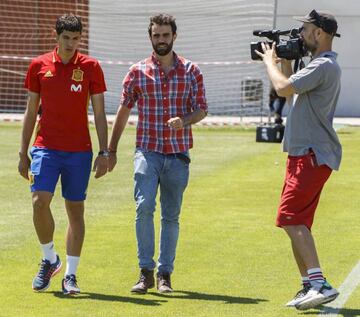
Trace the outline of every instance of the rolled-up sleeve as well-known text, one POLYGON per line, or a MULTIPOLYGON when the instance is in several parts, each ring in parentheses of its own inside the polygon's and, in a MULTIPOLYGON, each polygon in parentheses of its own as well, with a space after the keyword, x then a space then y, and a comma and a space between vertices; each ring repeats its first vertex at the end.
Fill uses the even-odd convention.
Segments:
POLYGON ((192 73, 191 94, 191 101, 192 109, 194 110, 201 109, 207 113, 208 109, 205 94, 205 87, 202 73, 201 73, 200 69, 197 65, 193 65, 192 73))
POLYGON ((122 93, 121 100, 120 104, 128 108, 133 108, 137 99, 137 95, 134 89, 136 77, 133 70, 130 70, 125 77, 123 81, 123 88, 122 93))

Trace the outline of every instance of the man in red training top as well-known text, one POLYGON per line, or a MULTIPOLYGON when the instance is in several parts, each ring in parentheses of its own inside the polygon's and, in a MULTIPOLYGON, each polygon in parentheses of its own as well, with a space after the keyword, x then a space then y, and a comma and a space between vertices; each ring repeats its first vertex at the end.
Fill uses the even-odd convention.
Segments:
POLYGON ((34 291, 44 291, 49 287, 51 277, 60 271, 62 264, 53 243, 54 223, 50 206, 59 176, 61 177, 62 192, 69 221, 66 239, 66 271, 62 284, 63 294, 75 294, 80 292, 76 278, 76 273, 85 233, 84 216, 84 204, 91 168, 93 154, 88 126, 88 105, 90 96, 93 109, 100 151, 94 163, 95 179, 107 174, 108 162, 107 141, 107 123, 104 108, 104 93, 106 89, 103 73, 98 61, 78 52, 82 30, 81 20, 75 15, 64 15, 56 20, 57 46, 53 51, 35 58, 30 64, 24 85, 28 90, 28 99, 23 124, 18 169, 21 176, 30 180, 33 210, 33 223, 44 254, 39 271, 33 280, 32 287, 34 291), (30 152, 32 159, 28 158, 28 148, 35 125, 40 103, 41 105, 41 115, 37 126, 35 140, 30 152))

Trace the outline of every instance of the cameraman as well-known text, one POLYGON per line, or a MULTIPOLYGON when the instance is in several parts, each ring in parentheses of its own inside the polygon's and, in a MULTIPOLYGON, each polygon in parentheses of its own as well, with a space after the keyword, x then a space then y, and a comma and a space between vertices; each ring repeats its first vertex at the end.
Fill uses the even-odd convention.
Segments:
POLYGON ((276 65, 280 60, 276 55, 274 43, 271 48, 266 42, 262 44, 263 53, 257 52, 264 62, 270 79, 278 95, 286 97, 291 107, 287 119, 283 144, 283 149, 288 155, 285 180, 277 216, 276 225, 283 228, 290 237, 294 256, 302 277, 303 287, 286 306, 294 306, 298 309, 305 310, 334 300, 338 295, 338 291, 334 288, 324 279, 320 266, 311 229, 315 212, 323 186, 333 170, 338 170, 341 159, 342 149, 332 123, 340 91, 340 79, 341 71, 336 61, 337 54, 332 51, 332 43, 334 36, 341 36, 337 33, 337 23, 333 15, 313 10, 307 16, 296 19, 304 23, 300 35, 306 47, 312 56, 310 63, 296 74, 292 74, 291 61, 281 60, 282 72, 276 65))

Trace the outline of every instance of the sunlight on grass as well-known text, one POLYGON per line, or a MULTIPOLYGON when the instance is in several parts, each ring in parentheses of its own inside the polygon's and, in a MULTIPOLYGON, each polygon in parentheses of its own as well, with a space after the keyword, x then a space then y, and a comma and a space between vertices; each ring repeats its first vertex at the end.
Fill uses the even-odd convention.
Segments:
MULTIPOLYGON (((31 280, 37 269, 41 254, 33 227, 30 196, 27 182, 17 174, 17 155, 20 136, 20 124, 1 123, 3 145, 1 153, 0 186, 1 215, 0 220, 0 256, 2 309, 0 316, 221 316, 267 317, 298 316, 298 312, 283 306, 299 288, 299 277, 291 254, 289 241, 282 231, 274 226, 275 215, 283 180, 286 155, 281 152, 279 144, 256 143, 254 129, 194 129, 195 148, 190 152, 192 160, 190 182, 185 194, 180 226, 181 230, 173 278, 174 294, 160 295, 154 290, 143 296, 132 296, 129 291, 138 276, 134 227, 133 177, 132 173, 135 129, 128 127, 119 145, 119 160, 115 171, 98 180, 91 178, 86 205, 87 232, 78 276, 82 294, 76 297, 64 297, 60 291, 61 274, 54 278, 48 291, 42 294, 32 293, 31 280)), ((358 156, 360 152, 360 128, 346 128, 339 132, 344 148, 343 164, 339 173, 334 173, 324 190, 315 222, 314 233, 325 273, 335 286, 339 286, 359 259, 359 234, 358 195, 360 188, 358 156)), ((51 204, 56 223, 55 241, 57 250, 64 262, 64 235, 67 221, 59 187, 51 204)), ((360 294, 358 289, 344 306, 347 316, 357 316, 360 294)), ((159 210, 155 215, 157 235, 159 231, 159 210)), ((305 316, 317 316, 320 310, 311 310, 305 316)), ((94 151, 98 150, 95 137, 94 151)))

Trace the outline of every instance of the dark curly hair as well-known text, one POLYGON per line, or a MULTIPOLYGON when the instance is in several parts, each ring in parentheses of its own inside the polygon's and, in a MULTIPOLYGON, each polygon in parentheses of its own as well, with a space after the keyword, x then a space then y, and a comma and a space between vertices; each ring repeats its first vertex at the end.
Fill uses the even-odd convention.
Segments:
POLYGON ((172 34, 176 34, 177 28, 175 21, 175 19, 173 16, 166 14, 159 14, 151 17, 150 18, 150 23, 148 29, 149 36, 151 37, 152 33, 152 27, 154 24, 163 25, 170 25, 172 30, 172 34))

